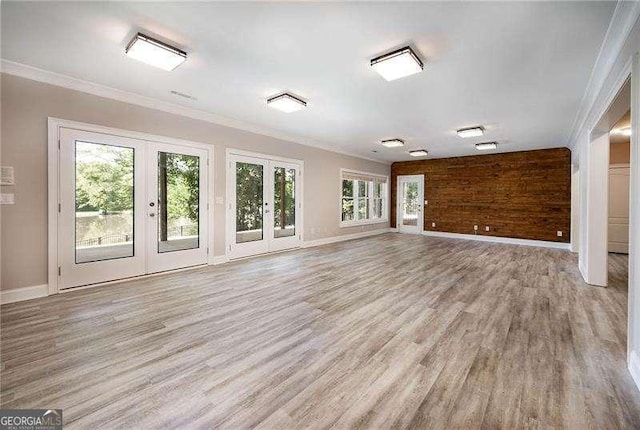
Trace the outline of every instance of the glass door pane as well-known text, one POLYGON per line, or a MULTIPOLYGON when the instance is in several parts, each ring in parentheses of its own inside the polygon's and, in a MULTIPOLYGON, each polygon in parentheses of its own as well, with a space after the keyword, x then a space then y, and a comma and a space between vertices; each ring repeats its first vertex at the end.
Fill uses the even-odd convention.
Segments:
POLYGON ((417 226, 419 214, 418 212, 419 204, 418 182, 402 182, 402 189, 403 202, 402 209, 402 224, 406 226, 417 226))
POLYGON ((243 243, 263 240, 264 232, 263 233, 264 177, 264 172, 263 165, 243 162, 239 161, 235 163, 236 167, 236 188, 235 192, 236 196, 236 243, 243 243))
POLYGON ((160 253, 199 248, 200 244, 200 157, 192 155, 158 151, 157 155, 158 171, 158 228, 157 237, 158 252, 160 253))
POLYGON ((134 149, 106 144, 85 142, 77 140, 75 144, 75 264, 130 257, 134 257, 134 149))
POLYGON ((295 236, 296 232, 295 219, 295 182, 296 170, 292 168, 278 167, 274 167, 273 174, 274 172, 274 209, 273 226, 274 228, 273 237, 278 238, 295 236))

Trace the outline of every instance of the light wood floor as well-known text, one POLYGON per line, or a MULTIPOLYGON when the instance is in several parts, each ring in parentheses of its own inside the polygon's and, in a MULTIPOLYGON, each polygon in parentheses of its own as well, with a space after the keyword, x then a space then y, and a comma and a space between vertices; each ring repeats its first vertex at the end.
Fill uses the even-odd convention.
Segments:
POLYGON ((392 234, 276 255, 2 306, 1 404, 5 408, 62 408, 67 428, 244 428, 256 426, 263 429, 322 428, 518 429, 523 428, 612 429, 640 427, 640 397, 626 369, 626 256, 611 256, 612 285, 608 288, 589 287, 581 281, 575 255, 565 251, 392 234))

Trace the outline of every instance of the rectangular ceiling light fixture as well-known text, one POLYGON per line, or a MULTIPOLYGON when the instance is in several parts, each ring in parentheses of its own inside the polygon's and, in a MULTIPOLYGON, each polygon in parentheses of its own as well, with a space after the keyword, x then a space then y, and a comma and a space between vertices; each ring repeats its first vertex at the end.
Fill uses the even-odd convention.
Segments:
POLYGON ((400 139, 386 139, 388 140, 383 140, 381 141, 382 145, 389 148, 400 147, 404 146, 404 141, 400 139))
POLYGON ((414 157, 426 156, 428 153, 428 151, 421 149, 422 150, 417 150, 409 151, 409 154, 414 157))
POLYGON ((372 59, 370 64, 385 80, 390 81, 414 74, 423 71, 424 66, 422 62, 411 48, 408 46, 372 59))
POLYGON ((307 106, 307 103, 303 100, 299 98, 288 93, 284 93, 267 99, 267 105, 271 107, 282 111, 288 113, 298 111, 307 106))
POLYGON ((475 146, 477 150, 492 150, 497 148, 497 142, 485 142, 483 143, 477 143, 475 146))
POLYGON ((125 50, 125 54, 129 57, 159 68, 168 71, 172 71, 186 60, 187 56, 186 52, 145 35, 139 33, 130 41, 125 50))
POLYGON ((478 137, 483 135, 484 133, 484 128, 481 126, 476 126, 478 127, 473 127, 456 130, 459 137, 464 138, 478 137))

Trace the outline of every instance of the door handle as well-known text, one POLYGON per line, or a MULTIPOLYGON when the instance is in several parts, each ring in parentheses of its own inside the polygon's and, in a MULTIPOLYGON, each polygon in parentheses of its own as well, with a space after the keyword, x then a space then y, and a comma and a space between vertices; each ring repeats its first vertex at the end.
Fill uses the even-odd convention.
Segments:
POLYGON ((151 217, 155 217, 155 213, 151 212, 153 213, 149 213, 150 218, 151 217))

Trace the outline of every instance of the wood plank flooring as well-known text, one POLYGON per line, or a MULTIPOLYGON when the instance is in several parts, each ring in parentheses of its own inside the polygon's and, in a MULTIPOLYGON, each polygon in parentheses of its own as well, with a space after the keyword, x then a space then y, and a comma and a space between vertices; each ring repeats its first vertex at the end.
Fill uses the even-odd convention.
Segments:
POLYGON ((276 429, 319 428, 504 429, 535 428, 600 429, 640 428, 640 396, 625 366, 627 297, 626 256, 611 255, 611 286, 607 289, 584 285, 578 272, 576 256, 567 251, 391 234, 253 259, 1 306, 1 400, 3 408, 62 408, 66 428, 245 428, 276 429))

